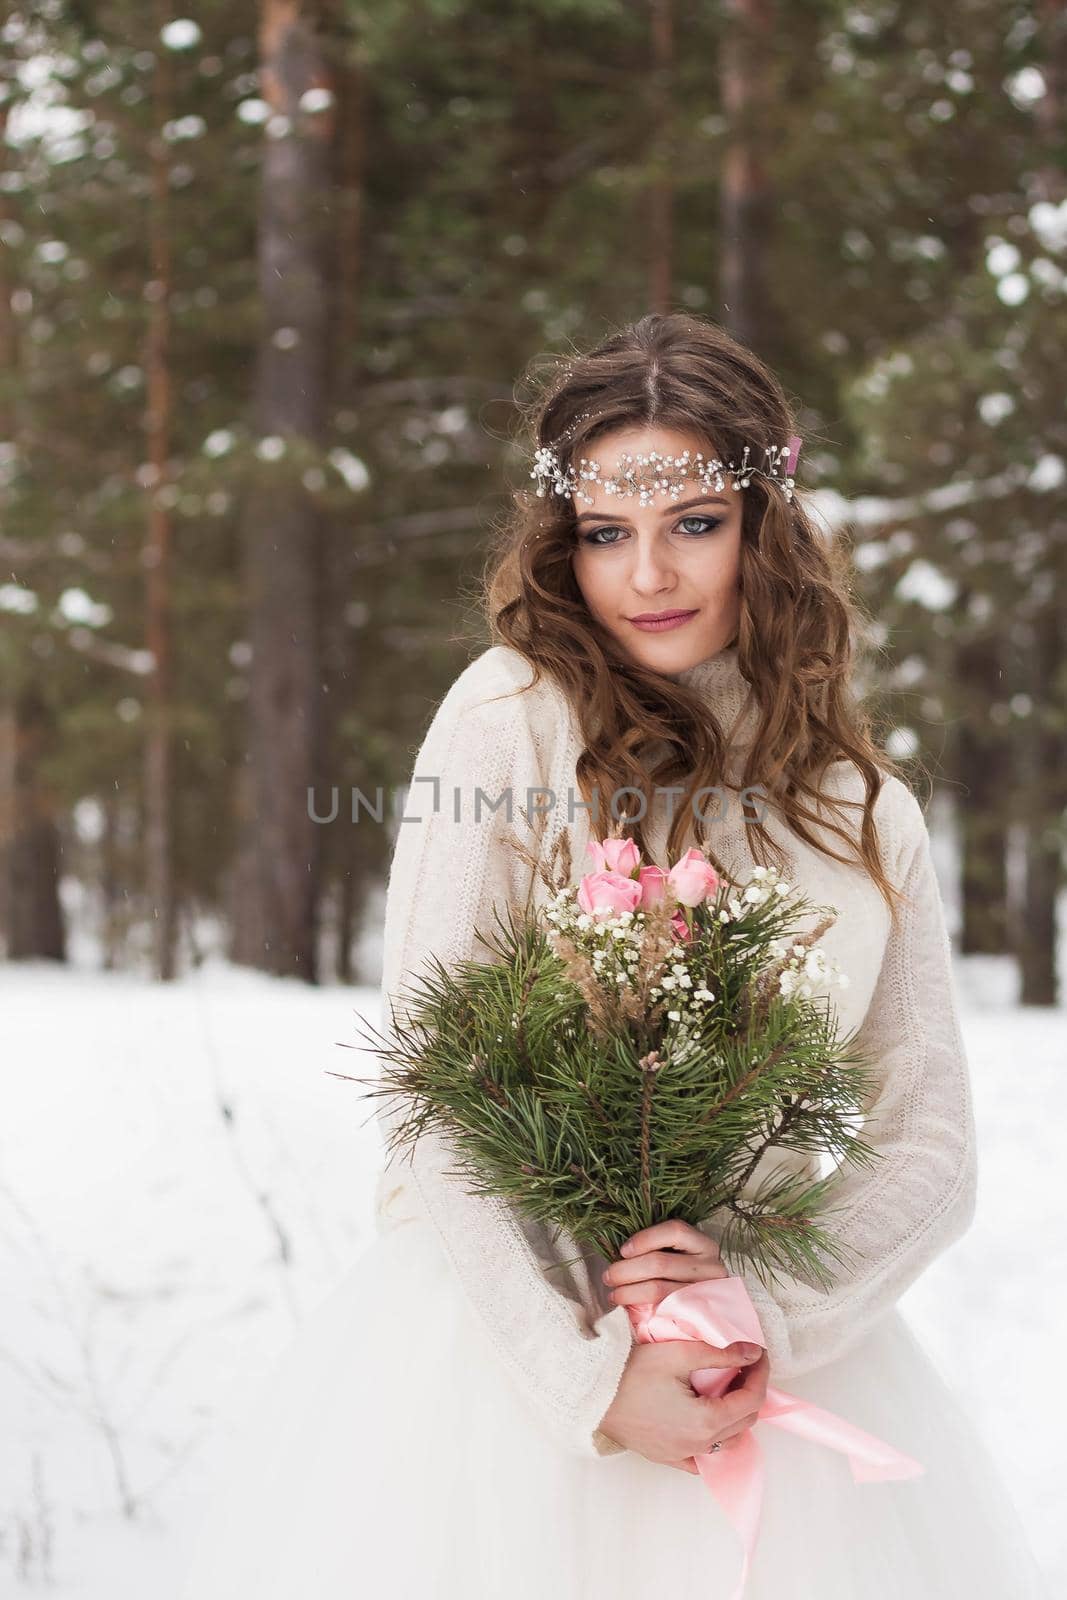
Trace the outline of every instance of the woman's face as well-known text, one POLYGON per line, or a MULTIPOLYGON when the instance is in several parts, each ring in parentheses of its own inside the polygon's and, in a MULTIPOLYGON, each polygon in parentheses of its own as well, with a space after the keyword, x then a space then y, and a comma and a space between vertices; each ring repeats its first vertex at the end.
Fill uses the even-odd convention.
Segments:
MULTIPOLYGON (((672 501, 668 493, 657 491, 644 506, 637 494, 614 496, 592 481, 581 486, 592 502, 572 497, 578 521, 572 569, 589 611, 635 663, 671 677, 719 652, 736 637, 740 611, 739 580, 743 490, 733 489, 728 471, 722 492, 704 487, 695 477, 672 501), (672 612, 690 613, 675 626, 644 629, 636 620, 672 612)), ((605 478, 622 470, 619 457, 657 452, 666 457, 701 451, 706 460, 715 453, 702 440, 662 427, 623 428, 599 437, 587 448, 605 478)))

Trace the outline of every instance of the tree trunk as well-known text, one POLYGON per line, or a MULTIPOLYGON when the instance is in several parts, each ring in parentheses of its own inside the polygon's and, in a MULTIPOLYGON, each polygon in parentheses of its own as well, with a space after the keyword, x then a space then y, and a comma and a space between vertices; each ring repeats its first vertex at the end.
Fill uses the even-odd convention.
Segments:
POLYGON ((1055 691, 1062 669, 1067 639, 1057 595, 1035 621, 1032 665, 1034 710, 1030 748, 1024 895, 1018 931, 1021 1003, 1053 1007, 1058 1004, 1056 911, 1058 896, 1064 882, 1064 814, 1067 803, 1067 761, 1064 716, 1055 691))
MULTIPOLYGON (((40 780, 39 765, 52 733, 51 711, 32 681, 22 686, 8 685, 4 695, 0 755, 0 905, 8 959, 66 959, 65 933, 58 891, 62 846, 52 798, 40 780)), ((21 361, 16 326, 11 307, 12 284, 0 249, 0 370, 9 382, 21 361)), ((13 398, 0 399, 0 437, 18 442, 21 422, 13 398)), ((11 151, 6 141, 8 106, 0 106, 0 173, 10 163, 11 151)), ((0 222, 6 222, 11 213, 6 189, 0 186, 0 222)), ((7 394, 17 392, 12 383, 7 394)))
POLYGON ((958 679, 970 697, 971 712, 960 719, 955 760, 964 795, 959 808, 961 863, 961 954, 1005 954, 1009 949, 1007 861, 1008 802, 1015 783, 1003 733, 982 713, 1002 691, 1000 652, 988 637, 960 647, 957 658, 958 679))
MULTIPOLYGON (((173 877, 173 765, 171 625, 171 573, 172 521, 167 499, 172 411, 170 353, 172 275, 169 206, 170 174, 169 147, 161 132, 171 118, 170 52, 162 48, 154 52, 153 91, 154 131, 150 149, 152 193, 149 211, 149 245, 151 260, 146 360, 147 401, 146 424, 150 482, 145 560, 146 582, 146 642, 153 664, 146 686, 147 709, 144 756, 145 855, 147 903, 153 917, 153 960, 157 978, 167 980, 174 978, 177 924, 173 877)), ((161 27, 169 18, 169 7, 157 4, 157 18, 161 27)))
MULTIPOLYGON (((333 161, 337 219, 330 261, 331 324, 335 332, 328 375, 329 397, 334 408, 359 404, 352 367, 359 336, 363 249, 362 216, 367 149, 365 72, 359 60, 340 58, 337 64, 339 97, 333 161)), ((324 799, 336 784, 343 793, 351 753, 342 749, 341 721, 359 686, 358 633, 350 624, 349 607, 359 592, 359 514, 357 509, 327 520, 323 529, 323 603, 321 619, 321 763, 316 786, 324 799)), ((359 918, 356 840, 345 805, 333 824, 320 826, 323 880, 336 885, 335 975, 341 982, 351 982, 350 931, 359 918)))
POLYGON ((121 808, 118 799, 110 798, 102 802, 103 822, 99 853, 102 971, 118 971, 122 963, 124 942, 128 935, 123 908, 121 858, 121 808))
POLYGON ((269 971, 317 980, 316 927, 320 866, 320 828, 311 820, 308 798, 319 771, 319 582, 321 531, 299 461, 307 446, 321 447, 324 435, 329 319, 327 253, 335 85, 322 39, 315 34, 315 10, 297 0, 261 0, 259 41, 262 93, 273 114, 264 140, 259 205, 258 258, 262 317, 254 412, 256 433, 265 441, 244 522, 252 652, 248 731, 254 867, 261 936, 258 964, 269 971))
POLYGON ((650 86, 653 107, 652 128, 652 151, 655 168, 645 199, 645 223, 650 250, 648 299, 650 311, 665 314, 671 312, 674 281, 674 197, 673 158, 674 52, 673 0, 650 0, 652 73, 650 86))
MULTIPOLYGON (((1020 997, 1024 1004, 1051 1006, 1058 1004, 1056 903, 1064 881, 1064 824, 1067 811, 1067 721, 1064 714, 1067 625, 1065 531, 1061 517, 1046 530, 1051 555, 1047 597, 1035 619, 1031 696, 1035 709, 1030 721, 1030 802, 1027 809, 1025 892, 1019 927, 1020 997)), ((1067 181, 1062 162, 1067 76, 1067 17, 1059 0, 1040 0, 1037 11, 1040 64, 1046 90, 1035 106, 1038 141, 1044 158, 1035 176, 1035 195, 1055 205, 1067 200, 1067 181)))
POLYGON ((729 125, 729 140, 721 176, 721 266, 722 320, 733 336, 754 350, 764 346, 768 325, 768 299, 766 256, 771 219, 769 182, 760 148, 760 125, 773 96, 765 80, 771 57, 775 16, 769 0, 724 0, 721 60, 721 99, 729 125))
POLYGON ((29 684, 16 696, 14 712, 14 743, 12 785, 13 813, 11 831, 7 844, 8 905, 7 959, 66 959, 65 938, 58 891, 62 852, 53 799, 40 777, 40 766, 51 739, 51 717, 45 701, 35 686, 29 684))
POLYGON ((237 844, 226 870, 223 891, 229 934, 229 959, 237 964, 258 967, 265 965, 263 948, 264 926, 260 901, 260 878, 256 857, 257 842, 252 825, 252 770, 247 763, 235 773, 233 798, 237 821, 235 832, 237 844))

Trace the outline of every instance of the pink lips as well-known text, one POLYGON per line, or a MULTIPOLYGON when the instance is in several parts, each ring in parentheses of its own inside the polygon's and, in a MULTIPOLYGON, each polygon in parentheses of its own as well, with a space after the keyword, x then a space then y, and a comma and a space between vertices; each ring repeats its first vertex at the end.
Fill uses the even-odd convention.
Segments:
POLYGON ((631 623, 645 631, 665 631, 682 625, 697 614, 695 609, 683 611, 674 610, 657 613, 644 613, 628 619, 631 623))

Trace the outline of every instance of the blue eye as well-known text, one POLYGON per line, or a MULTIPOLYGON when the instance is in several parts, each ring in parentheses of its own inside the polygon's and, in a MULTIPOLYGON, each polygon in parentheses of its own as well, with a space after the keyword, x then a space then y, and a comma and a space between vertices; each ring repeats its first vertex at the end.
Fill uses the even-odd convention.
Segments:
MULTIPOLYGON (((687 523, 701 525, 694 530, 690 529, 683 534, 688 538, 698 538, 715 531, 721 524, 723 519, 706 517, 697 515, 683 517, 675 526, 682 531, 687 523)), ((625 533, 625 530, 613 525, 607 525, 594 529, 591 533, 582 536, 580 542, 596 546, 605 546, 617 544, 620 540, 613 538, 601 538, 599 535, 625 533)))
POLYGON ((603 534, 618 533, 624 531, 616 527, 605 526, 597 528, 590 533, 582 536, 580 542, 592 545, 614 544, 619 541, 612 539, 602 539, 597 536, 603 534))

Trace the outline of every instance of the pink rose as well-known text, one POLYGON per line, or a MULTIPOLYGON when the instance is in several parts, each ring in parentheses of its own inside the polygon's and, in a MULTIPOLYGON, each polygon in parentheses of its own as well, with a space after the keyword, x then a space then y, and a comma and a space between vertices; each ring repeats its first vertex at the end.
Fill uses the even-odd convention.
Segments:
POLYGON ((671 920, 671 927, 675 937, 680 941, 691 942, 694 936, 689 927, 684 913, 679 906, 671 920))
POLYGON ((659 903, 665 898, 667 882, 667 874, 657 865, 646 865, 639 868, 638 879, 642 892, 640 904, 643 909, 659 903))
POLYGON ((700 851, 691 847, 686 853, 669 871, 668 878, 674 896, 682 905, 695 906, 714 894, 719 882, 718 876, 700 851))
POLYGON ((605 918, 628 910, 634 911, 641 900, 642 888, 637 880, 614 871, 598 871, 585 875, 580 881, 577 899, 580 907, 586 913, 598 918, 605 918))
POLYGON ((586 850, 592 855, 596 870, 615 872, 628 877, 639 865, 640 855, 633 839, 608 838, 600 842, 590 840, 586 850))

